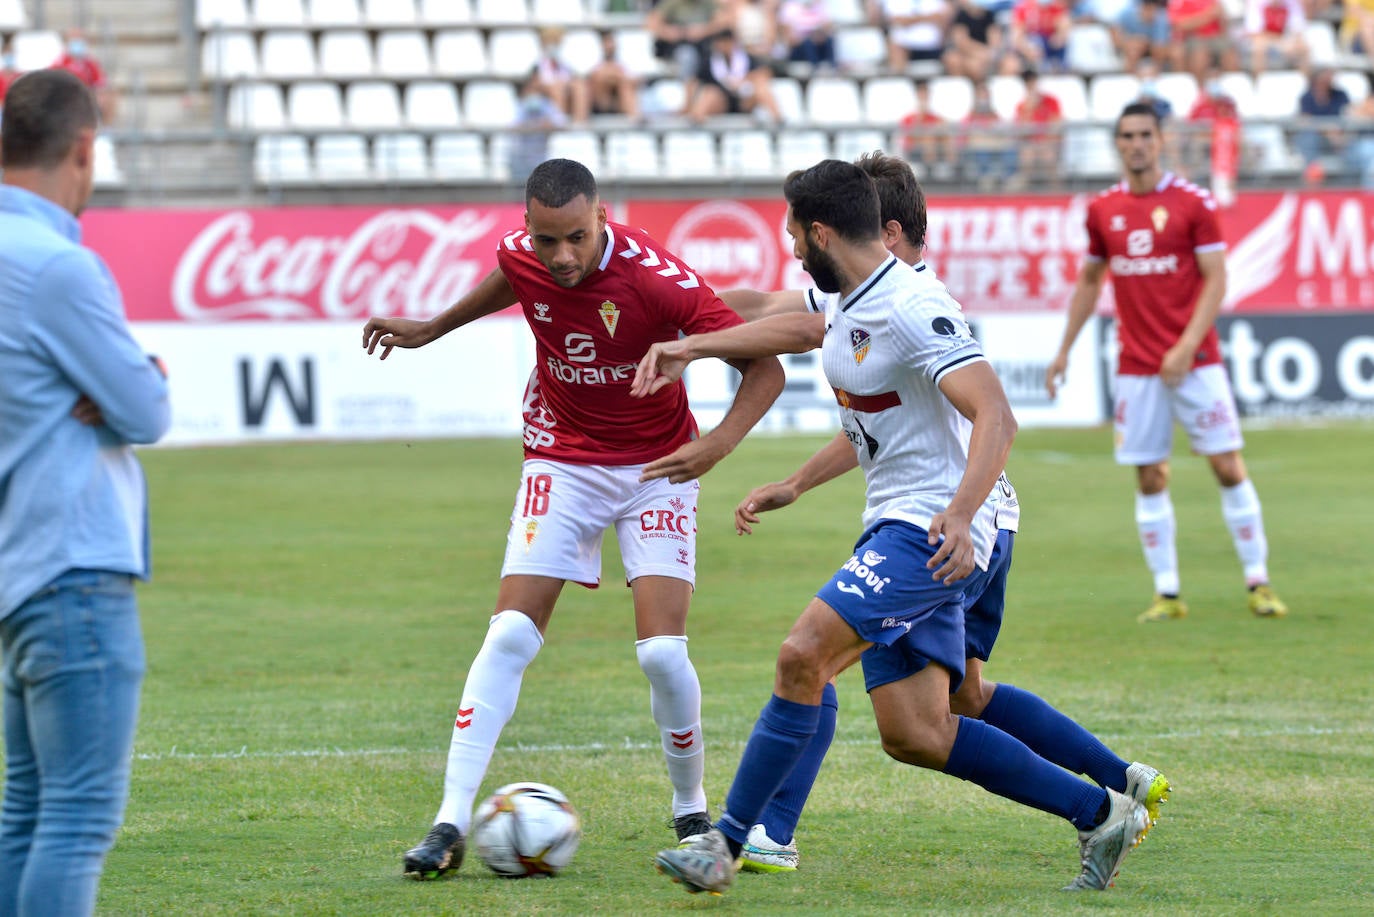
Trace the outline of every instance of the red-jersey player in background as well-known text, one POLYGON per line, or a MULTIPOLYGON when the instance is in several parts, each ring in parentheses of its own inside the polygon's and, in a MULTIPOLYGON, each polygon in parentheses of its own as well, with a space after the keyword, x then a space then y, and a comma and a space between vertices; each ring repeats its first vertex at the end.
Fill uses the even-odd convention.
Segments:
POLYGON ((498 267, 449 309, 429 321, 373 317, 363 329, 367 350, 420 347, 463 325, 519 302, 536 342, 537 363, 524 398, 524 465, 511 522, 494 615, 464 684, 447 763, 443 801, 426 838, 404 856, 404 873, 415 878, 433 878, 460 865, 474 801, 499 735, 515 708, 523 672, 539 650, 557 598, 567 580, 595 588, 600 580, 600 547, 605 530, 614 525, 634 603, 638 662, 651 683, 651 703, 673 788, 673 817, 679 839, 710 830, 703 776, 699 682, 687 653, 686 621, 694 579, 698 478, 730 452, 782 390, 783 372, 776 358, 739 363, 742 377, 732 408, 716 428, 699 437, 682 384, 652 400, 629 397, 637 362, 653 343, 743 323, 693 271, 644 233, 608 221, 592 174, 578 162, 556 158, 538 165, 527 180, 525 228, 505 235, 498 249, 498 267))
POLYGON ((1174 419, 1185 428, 1194 452, 1206 456, 1221 488, 1222 510, 1244 570, 1251 612, 1262 617, 1282 617, 1288 609, 1268 584, 1267 549, 1260 502, 1241 457, 1242 439, 1238 416, 1214 326, 1226 289, 1225 247, 1212 195, 1160 167, 1161 125, 1152 105, 1134 102, 1124 109, 1116 124, 1116 144, 1126 177, 1093 200, 1087 214, 1088 248, 1069 307, 1068 323, 1059 351, 1047 369, 1046 387, 1053 398, 1062 379, 1073 342, 1095 308, 1107 270, 1112 272, 1120 347, 1115 392, 1116 461, 1137 467, 1136 520, 1147 564, 1154 575, 1156 597, 1139 621, 1161 621, 1185 616, 1176 555, 1174 512, 1167 488, 1174 419))

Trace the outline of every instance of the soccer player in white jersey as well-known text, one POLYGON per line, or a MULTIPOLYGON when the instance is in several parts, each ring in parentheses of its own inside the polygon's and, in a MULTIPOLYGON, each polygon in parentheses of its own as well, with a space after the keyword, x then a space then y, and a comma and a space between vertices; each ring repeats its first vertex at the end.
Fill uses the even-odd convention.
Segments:
POLYGON ((1068 323, 1058 352, 1047 368, 1046 387, 1053 398, 1064 375, 1071 346, 1096 307, 1107 271, 1112 273, 1120 347, 1115 385, 1115 460, 1137 468, 1136 522, 1145 558, 1154 579, 1155 599, 1137 620, 1155 622, 1186 617, 1175 543, 1175 517, 1168 489, 1174 420, 1184 427, 1194 452, 1206 457, 1220 487, 1222 510, 1243 568, 1250 610, 1258 617, 1282 618, 1289 610, 1269 584, 1266 541, 1260 500, 1241 455, 1243 441, 1237 412, 1214 325, 1226 291, 1225 245, 1212 194, 1161 167, 1162 132, 1157 112, 1151 105, 1132 103, 1118 117, 1115 139, 1126 178, 1100 194, 1087 210, 1088 249, 1069 305, 1068 323))
POLYGON ((672 815, 679 840, 710 827, 703 777, 700 685, 687 651, 686 621, 695 572, 697 478, 729 453, 782 391, 783 370, 773 357, 734 364, 743 372, 733 406, 717 427, 699 436, 683 386, 673 386, 659 404, 629 397, 636 362, 652 343, 742 322, 686 264, 638 230, 608 221, 592 174, 578 162, 554 158, 537 166, 526 181, 526 225, 505 235, 497 250, 498 267, 472 291, 431 321, 373 317, 363 329, 366 349, 423 346, 458 327, 519 302, 535 340, 537 363, 524 399, 525 453, 495 606, 481 650, 469 668, 452 730, 442 801, 427 836, 403 856, 405 875, 432 879, 460 866, 475 797, 502 729, 514 712, 524 672, 541 647, 556 602, 567 580, 595 589, 600 583, 602 534, 614 526, 633 599, 636 659, 650 683, 650 700, 673 790, 672 815))
POLYGON ((998 564, 1004 547, 987 497, 1001 476, 1017 427, 1005 394, 953 300, 938 282, 901 264, 882 244, 879 201, 872 179, 855 164, 828 160, 789 176, 783 186, 795 254, 821 290, 840 294, 823 315, 787 314, 651 347, 640 364, 631 391, 650 400, 660 387, 676 382, 687 362, 709 354, 744 358, 821 349, 823 366, 840 405, 844 435, 821 449, 793 477, 804 491, 860 464, 867 483, 864 528, 851 554, 798 617, 778 654, 774 691, 755 725, 715 829, 656 856, 657 868, 693 892, 722 893, 730 884, 747 834, 815 733, 825 683, 860 658, 884 749, 895 759, 969 780, 1000 796, 1061 816, 1079 829, 1081 870, 1068 889, 1106 889, 1151 824, 1148 812, 1135 798, 1078 779, 995 726, 951 712, 950 697, 965 675, 964 600, 998 564))
MULTIPOLYGON (((985 588, 965 590, 965 677, 950 699, 952 713, 979 718, 1018 738, 1038 754, 1071 771, 1086 775, 1101 785, 1132 795, 1145 805, 1153 823, 1170 790, 1169 781, 1154 768, 1140 762, 1128 763, 1083 727, 1033 693, 1009 684, 984 681, 983 669, 1000 632, 1019 510, 1016 492, 1004 474, 990 494, 1000 538, 1007 543, 998 563, 982 580, 985 588)), ((739 861, 745 870, 769 873, 796 870, 800 857, 793 833, 834 735, 839 700, 832 681, 824 687, 817 733, 749 833, 739 861)), ((879 199, 883 245, 906 265, 933 278, 933 271, 923 260, 927 220, 924 193, 907 160, 876 151, 857 158, 856 164, 874 180, 879 199)), ((839 295, 814 289, 767 292, 731 289, 720 296, 746 320, 791 312, 828 312, 839 295)), ((801 482, 791 478, 754 488, 736 508, 736 528, 742 534, 751 534, 760 513, 788 506, 802 496, 801 482)))

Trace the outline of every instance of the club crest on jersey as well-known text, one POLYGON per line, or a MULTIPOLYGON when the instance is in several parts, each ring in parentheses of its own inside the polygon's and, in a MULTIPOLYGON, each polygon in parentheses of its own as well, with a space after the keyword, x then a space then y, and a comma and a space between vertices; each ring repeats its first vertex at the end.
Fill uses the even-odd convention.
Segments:
POLYGON ((862 364, 869 352, 871 344, 871 336, 866 330, 857 328, 850 331, 850 340, 856 364, 862 364))
POLYGON ((535 314, 534 316, 535 320, 543 322, 551 322, 552 318, 549 314, 551 308, 549 304, 541 302, 536 302, 533 307, 535 314))
POLYGON ((1151 212, 1151 219, 1156 233, 1162 233, 1168 221, 1169 217, 1168 211, 1161 205, 1154 208, 1151 212))
POLYGON ((620 315, 620 311, 612 301, 607 300, 602 303, 599 308, 599 314, 609 334, 614 337, 620 315))
POLYGON ((538 520, 530 520, 526 522, 525 531, 525 540, 527 554, 530 550, 537 535, 538 525, 538 520))

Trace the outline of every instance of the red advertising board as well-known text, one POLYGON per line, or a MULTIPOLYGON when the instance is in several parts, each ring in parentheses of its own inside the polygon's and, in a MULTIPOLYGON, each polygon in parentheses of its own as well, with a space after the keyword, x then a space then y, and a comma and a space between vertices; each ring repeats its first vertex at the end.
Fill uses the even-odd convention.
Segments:
MULTIPOLYGON (((402 207, 253 208, 218 210, 92 210, 83 217, 86 242, 103 256, 120 282, 131 320, 204 323, 234 320, 358 320, 370 315, 432 316, 458 298, 495 266, 495 247, 504 233, 523 224, 521 205, 402 207)), ((1356 192, 1246 193, 1222 213, 1228 243, 1229 288, 1227 312, 1374 311, 1374 197, 1356 192)), ((1084 247, 1083 216, 1090 194, 1058 197, 942 197, 931 202, 927 260, 971 314, 1064 309, 1084 247)), ((615 206, 620 218, 647 231, 720 289, 741 286, 772 290, 806 285, 784 228, 785 208, 781 200, 627 201, 615 206)))

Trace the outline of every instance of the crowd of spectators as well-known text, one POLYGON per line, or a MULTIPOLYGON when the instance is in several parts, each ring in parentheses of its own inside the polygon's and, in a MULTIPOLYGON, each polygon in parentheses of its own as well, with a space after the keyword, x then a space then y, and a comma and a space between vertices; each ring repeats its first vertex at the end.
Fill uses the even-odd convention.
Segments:
MULTIPOLYGON (((48 67, 67 70, 76 76, 95 93, 103 124, 110 124, 116 115, 116 96, 107 79, 104 69, 92 52, 87 37, 80 29, 69 29, 64 33, 61 53, 48 67)), ((0 117, 3 117, 3 102, 9 86, 24 73, 17 67, 12 43, 7 36, 0 40, 0 117)))

